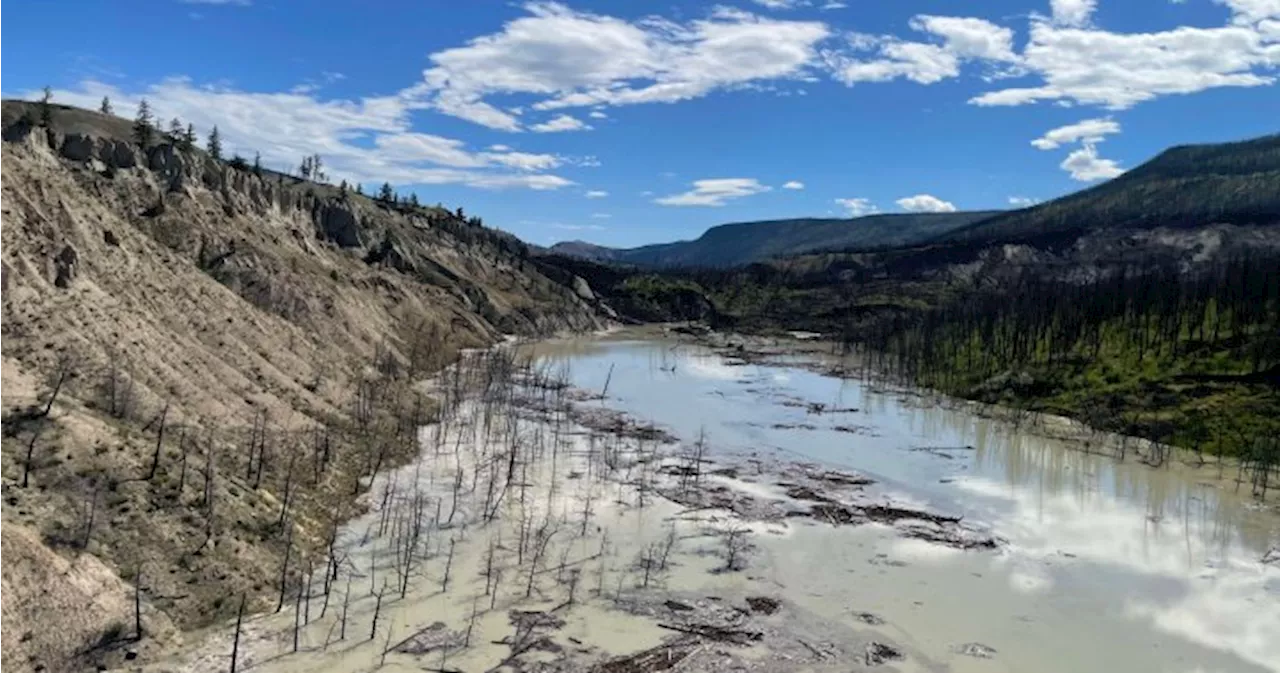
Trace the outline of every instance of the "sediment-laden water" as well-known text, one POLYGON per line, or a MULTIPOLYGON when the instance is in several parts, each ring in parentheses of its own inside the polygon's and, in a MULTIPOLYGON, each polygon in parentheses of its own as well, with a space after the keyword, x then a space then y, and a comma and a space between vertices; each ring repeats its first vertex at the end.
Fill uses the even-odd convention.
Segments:
MULTIPOLYGON (((809 360, 762 364, 671 339, 550 341, 528 347, 537 371, 493 376, 501 367, 480 362, 468 374, 467 392, 442 424, 422 429, 422 459, 379 477, 369 492, 370 513, 344 527, 335 549, 337 579, 287 587, 288 608, 247 622, 239 647, 239 670, 308 672, 369 670, 514 671, 702 671, 1168 671, 1173 673, 1280 671, 1280 564, 1269 562, 1280 539, 1280 515, 1236 489, 1231 470, 1174 463, 1157 469, 1111 456, 1105 436, 1052 439, 1036 428, 993 419, 968 406, 819 373, 809 360)), ((234 633, 225 628, 163 670, 227 670, 234 633)))
POLYGON ((792 526, 789 536, 761 538, 769 578, 799 603, 834 620, 852 621, 867 611, 886 621, 882 627, 953 670, 1014 671, 1280 671, 1280 566, 1262 561, 1280 541, 1280 516, 1248 495, 1248 483, 1237 494, 1233 470, 1175 464, 1157 468, 1084 450, 1090 441, 1098 448, 1103 438, 1061 440, 976 414, 972 409, 824 375, 803 367, 748 364, 698 346, 671 341, 614 341, 544 344, 544 358, 561 363, 575 387, 601 391, 608 379, 608 405, 654 421, 686 440, 705 432, 714 454, 755 454, 804 460, 866 474, 890 497, 965 516, 1008 542, 997 551, 960 551, 904 538, 883 527, 792 526), (996 650, 991 660, 962 655, 963 644, 977 642, 996 650))

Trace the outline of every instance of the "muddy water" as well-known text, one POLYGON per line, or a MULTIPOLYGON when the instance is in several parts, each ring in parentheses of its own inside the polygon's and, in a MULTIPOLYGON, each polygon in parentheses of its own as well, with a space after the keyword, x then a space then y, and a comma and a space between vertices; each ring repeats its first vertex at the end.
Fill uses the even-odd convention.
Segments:
POLYGON ((1280 542, 1280 516, 1241 493, 1214 467, 1190 468, 1180 464, 1158 469, 1083 451, 1085 440, 1055 440, 956 408, 791 366, 741 364, 698 347, 667 341, 550 342, 534 348, 543 360, 564 371, 575 386, 607 393, 606 405, 657 423, 688 441, 705 431, 714 453, 800 459, 861 472, 877 479, 885 496, 960 515, 1009 542, 998 552, 963 552, 906 539, 878 525, 846 528, 790 523, 785 535, 763 535, 753 573, 785 596, 829 620, 864 627, 856 615, 869 612, 885 620, 879 628, 947 671, 1280 671, 1280 567, 1261 563, 1266 552, 1280 542), (972 642, 994 649, 990 658, 973 656, 972 642), (811 403, 826 405, 823 413, 812 413, 811 403))

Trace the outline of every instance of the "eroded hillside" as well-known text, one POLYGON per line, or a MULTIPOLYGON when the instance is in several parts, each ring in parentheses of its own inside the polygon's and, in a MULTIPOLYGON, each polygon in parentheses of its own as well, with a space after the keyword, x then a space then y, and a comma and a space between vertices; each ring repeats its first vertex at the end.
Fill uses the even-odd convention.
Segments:
POLYGON ((467 348, 488 345, 508 334, 532 335, 600 327, 602 312, 582 280, 539 273, 522 242, 446 211, 377 202, 340 189, 228 164, 163 139, 144 150, 131 140, 129 121, 81 110, 56 107, 50 127, 35 123, 34 105, 5 101, 3 159, 4 652, 6 668, 59 670, 124 659, 182 638, 178 633, 235 615, 239 595, 247 595, 250 609, 271 608, 278 576, 302 572, 338 520, 354 511, 363 476, 414 450, 414 425, 431 413, 431 402, 411 384, 467 348), (144 638, 135 643, 134 586, 139 585, 144 638), (48 581, 50 563, 66 565, 65 581, 48 581))

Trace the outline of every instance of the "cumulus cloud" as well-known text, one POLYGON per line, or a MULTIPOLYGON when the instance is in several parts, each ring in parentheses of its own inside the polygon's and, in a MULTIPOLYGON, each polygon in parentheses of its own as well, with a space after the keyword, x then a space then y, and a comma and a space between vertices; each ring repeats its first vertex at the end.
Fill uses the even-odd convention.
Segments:
POLYGON ((586 198, 592 199, 596 199, 603 198, 607 197, 609 193, 603 190, 590 190, 585 193, 586 198))
POLYGON ((1053 18, 1056 23, 1067 26, 1079 26, 1087 24, 1096 8, 1097 0, 1051 0, 1050 4, 1053 18))
POLYGON ((1033 146, 1042 150, 1053 150, 1064 144, 1079 142, 1094 144, 1103 141, 1107 135, 1120 133, 1121 129, 1120 124, 1109 118, 1087 119, 1077 123, 1053 129, 1047 132, 1041 137, 1030 142, 1033 146))
POLYGON ((1017 208, 1025 208, 1033 206, 1041 202, 1040 200, 1032 197, 1016 196, 1010 196, 1008 199, 1008 204, 1017 208))
POLYGON ((1262 24, 1236 23, 1243 17, 1253 17, 1271 10, 1246 7, 1236 12, 1232 25, 1213 28, 1183 27, 1153 33, 1115 33, 1093 28, 1076 28, 1038 19, 1032 21, 1029 41, 1023 52, 1020 66, 1043 81, 1039 86, 1000 89, 978 95, 970 101, 979 106, 1013 106, 1045 101, 1099 106, 1119 110, 1162 96, 1191 94, 1219 87, 1255 87, 1273 84, 1275 77, 1263 72, 1280 65, 1280 31, 1271 34, 1262 24))
POLYGON ((1085 146, 1070 153, 1066 159, 1060 164, 1061 168, 1069 172, 1072 178, 1079 181, 1088 182, 1117 177, 1124 172, 1114 160, 1100 158, 1094 145, 1085 143, 1085 146))
POLYGON ((593 128, 573 116, 566 114, 561 114, 545 122, 537 124, 528 127, 532 131, 542 133, 548 133, 587 130, 593 128))
MULTIPOLYGON (((485 188, 521 187, 540 190, 555 189, 574 184, 569 179, 541 172, 562 165, 566 159, 555 155, 511 152, 508 147, 475 153, 461 140, 411 131, 409 116, 411 107, 398 97, 369 97, 356 100, 321 100, 306 92, 252 92, 217 86, 197 86, 187 78, 172 78, 139 90, 130 90, 88 79, 73 89, 54 90, 57 101, 94 110, 105 95, 127 116, 145 96, 160 121, 176 117, 193 124, 202 135, 217 124, 227 152, 250 156, 259 151, 266 166, 291 170, 303 156, 320 153, 333 179, 354 182, 390 182, 394 184, 460 184, 485 188)), ((27 98, 39 97, 39 92, 25 92, 27 98)))
POLYGON ((697 180, 692 183, 693 189, 683 193, 654 199, 656 204, 671 206, 723 206, 730 200, 741 198, 769 191, 770 187, 760 184, 758 180, 753 178, 721 178, 697 180))
POLYGON ((792 190, 803 190, 805 187, 804 183, 796 180, 785 182, 782 186, 783 189, 792 190))
POLYGON ((955 205, 931 195, 925 194, 915 195, 916 196, 902 198, 897 200, 896 204, 908 212, 955 212, 957 209, 955 205))
POLYGON ((838 198, 834 201, 843 208, 850 217, 859 217, 875 213, 879 210, 868 198, 838 198))
POLYGON ((910 20, 910 27, 931 37, 935 42, 914 42, 891 36, 874 36, 856 33, 846 35, 847 49, 830 49, 823 52, 825 64, 836 79, 848 85, 864 82, 880 82, 903 78, 922 84, 931 84, 960 75, 962 62, 981 61, 1008 67, 1020 60, 1013 50, 1013 30, 976 18, 919 15, 910 20), (871 57, 857 55, 875 52, 871 57))
POLYGON ((517 131, 523 128, 517 117, 485 100, 498 94, 531 96, 533 109, 542 110, 679 101, 703 96, 713 91, 765 81, 806 76, 816 53, 816 45, 831 34, 822 22, 771 19, 740 10, 717 7, 707 17, 680 22, 654 16, 630 20, 572 9, 556 2, 527 2, 523 7, 528 14, 506 23, 499 32, 474 38, 465 45, 433 53, 422 82, 406 91, 404 95, 438 111, 498 130, 517 131))

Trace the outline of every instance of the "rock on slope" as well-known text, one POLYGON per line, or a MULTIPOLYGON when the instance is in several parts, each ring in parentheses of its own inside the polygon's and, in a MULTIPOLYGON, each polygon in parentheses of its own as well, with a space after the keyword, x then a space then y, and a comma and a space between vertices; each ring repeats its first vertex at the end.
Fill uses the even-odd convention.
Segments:
MULTIPOLYGON (((371 371, 418 376, 449 362, 460 348, 489 345, 508 333, 531 335, 599 327, 602 307, 570 279, 553 280, 537 270, 522 242, 439 209, 408 209, 270 172, 259 175, 166 142, 143 151, 131 141, 129 121, 76 109, 56 108, 51 129, 32 125, 34 105, 7 101, 3 109, 3 404, 6 417, 3 462, 5 547, 8 552, 11 527, 31 547, 26 556, 92 554, 117 575, 103 581, 95 601, 112 603, 140 571, 152 635, 170 620, 185 630, 233 615, 237 593, 262 600, 273 591, 288 537, 271 531, 285 487, 284 454, 300 455, 304 431, 324 427, 325 456, 329 456, 330 431, 350 416, 352 394, 371 371), (256 442, 268 476, 249 483, 237 447, 256 442), (47 420, 38 413, 64 363, 70 373, 47 420), (22 486, 27 445, 36 446, 29 487, 22 486), (148 475, 155 445, 162 446, 160 475, 148 475), (212 464, 208 498, 201 468, 212 464)), ((51 615, 70 616, 82 599, 75 584, 10 581, 5 574, 6 667, 58 669, 112 656, 111 622, 95 625, 104 644, 50 633, 51 615), (7 636, 28 631, 22 662, 10 656, 7 636)), ((313 544, 354 497, 359 471, 295 481, 297 547, 313 544)))

